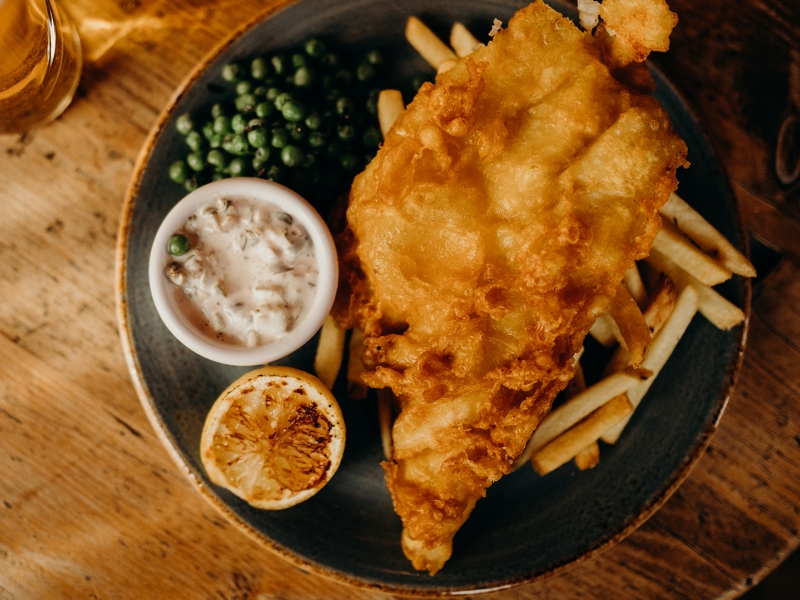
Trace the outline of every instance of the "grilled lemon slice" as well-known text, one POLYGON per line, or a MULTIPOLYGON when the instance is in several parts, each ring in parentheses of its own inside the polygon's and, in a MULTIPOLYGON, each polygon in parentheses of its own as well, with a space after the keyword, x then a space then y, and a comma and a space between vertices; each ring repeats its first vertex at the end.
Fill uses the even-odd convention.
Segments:
POLYGON ((345 440, 345 426, 338 403, 322 382, 308 373, 287 367, 264 367, 245 374, 228 387, 215 402, 206 419, 201 438, 201 458, 211 481, 229 490, 256 508, 276 510, 293 506, 316 494, 333 476, 341 461, 345 440))

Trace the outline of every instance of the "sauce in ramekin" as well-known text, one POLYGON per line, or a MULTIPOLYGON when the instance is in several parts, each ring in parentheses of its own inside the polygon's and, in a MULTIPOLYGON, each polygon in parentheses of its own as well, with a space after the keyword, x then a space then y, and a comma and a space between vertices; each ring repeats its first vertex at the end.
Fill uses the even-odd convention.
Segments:
POLYGON ((208 336, 228 344, 254 347, 274 342, 282 338, 302 320, 314 300, 319 274, 318 263, 313 243, 307 231, 296 219, 270 202, 241 197, 214 199, 195 211, 175 234, 188 239, 188 249, 179 256, 171 256, 164 275, 175 285, 175 298, 182 312, 194 326, 208 336))

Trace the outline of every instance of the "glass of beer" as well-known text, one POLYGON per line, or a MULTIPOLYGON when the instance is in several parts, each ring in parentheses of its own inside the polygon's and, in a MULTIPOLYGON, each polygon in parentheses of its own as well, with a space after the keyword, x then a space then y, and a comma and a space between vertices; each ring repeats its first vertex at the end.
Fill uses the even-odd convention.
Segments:
POLYGON ((77 88, 81 67, 81 45, 76 29, 64 11, 52 0, 0 0, 0 134, 24 132, 38 125, 46 123, 60 115, 69 104, 77 88))

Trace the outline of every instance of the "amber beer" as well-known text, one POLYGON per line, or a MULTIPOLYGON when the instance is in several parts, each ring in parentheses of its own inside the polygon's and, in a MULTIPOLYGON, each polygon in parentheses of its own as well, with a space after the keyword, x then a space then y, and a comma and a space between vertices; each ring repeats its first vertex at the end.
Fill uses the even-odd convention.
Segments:
POLYGON ((52 0, 0 0, 0 134, 22 132, 56 118, 69 104, 77 87, 81 66, 81 53, 80 42, 74 26, 62 9, 52 0))

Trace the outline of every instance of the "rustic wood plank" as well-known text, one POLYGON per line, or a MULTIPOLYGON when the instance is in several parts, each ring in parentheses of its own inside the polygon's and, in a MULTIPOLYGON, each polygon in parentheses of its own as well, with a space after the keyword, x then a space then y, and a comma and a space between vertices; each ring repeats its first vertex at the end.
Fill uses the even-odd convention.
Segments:
MULTIPOLYGON (((114 247, 121 206, 133 165, 149 129, 185 74, 234 28, 275 3, 226 0, 198 5, 186 0, 64 0, 79 25, 87 59, 77 100, 59 120, 38 132, 0 139, 0 343, 0 598, 140 598, 144 597, 187 598, 381 598, 383 594, 350 588, 298 570, 248 539, 204 502, 161 446, 136 398, 120 348, 114 312, 114 247)), ((555 578, 488 596, 494 598, 731 598, 755 583, 800 542, 800 406, 800 267, 786 260, 756 290, 750 341, 740 381, 712 444, 685 484, 649 522, 619 545, 555 578)), ((800 5, 792 0, 748 0, 738 3, 670 1, 681 18, 670 53, 655 60, 684 93, 722 159, 749 223, 769 245, 800 256, 800 183, 780 184, 775 173, 776 134, 784 118, 800 109, 789 82, 800 52, 800 5)))

